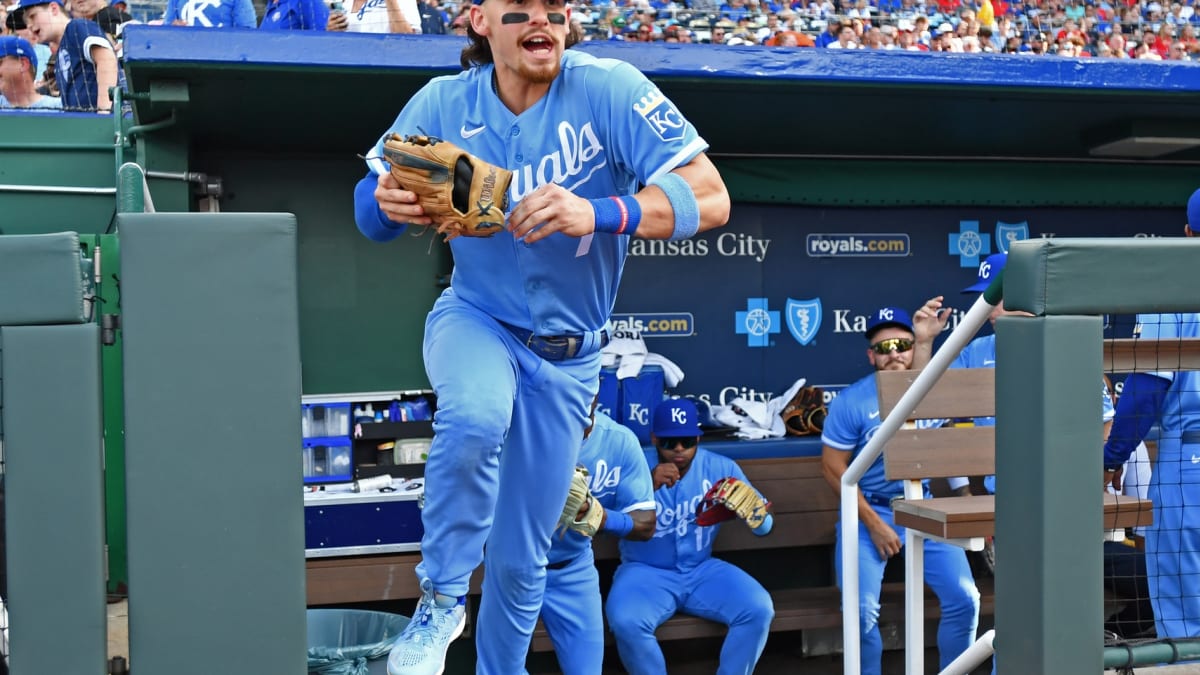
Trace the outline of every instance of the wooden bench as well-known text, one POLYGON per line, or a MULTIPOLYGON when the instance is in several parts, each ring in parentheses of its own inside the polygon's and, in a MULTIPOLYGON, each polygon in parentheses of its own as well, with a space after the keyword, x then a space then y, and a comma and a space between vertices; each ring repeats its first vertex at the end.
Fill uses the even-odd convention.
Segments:
MULTIPOLYGON (((902 428, 888 441, 884 451, 886 476, 893 480, 920 481, 924 479, 995 474, 995 426, 966 427, 945 426, 935 428, 902 428)), ((895 523, 924 534, 974 547, 967 541, 993 536, 995 524, 995 495, 973 496, 899 500, 893 504, 895 523)), ((934 420, 995 416, 995 370, 991 368, 967 368, 946 370, 910 416, 914 420, 934 420)), ((1104 499, 1104 530, 1115 530, 1150 524, 1152 516, 1151 501, 1106 493, 1104 499)), ((876 374, 881 415, 886 418, 920 373, 911 371, 881 371, 876 374)))

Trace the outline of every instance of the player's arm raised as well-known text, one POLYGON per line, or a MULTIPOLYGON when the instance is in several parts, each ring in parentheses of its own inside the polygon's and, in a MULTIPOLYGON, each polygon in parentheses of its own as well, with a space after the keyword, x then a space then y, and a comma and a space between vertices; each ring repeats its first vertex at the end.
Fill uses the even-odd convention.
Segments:
POLYGON ((699 233, 722 226, 728 221, 730 210, 729 195, 718 171, 705 154, 699 154, 688 163, 657 179, 633 196, 616 196, 590 200, 582 198, 555 184, 547 184, 523 199, 512 211, 507 225, 514 236, 532 244, 558 231, 577 238, 594 232, 632 235, 648 239, 687 239, 699 233))

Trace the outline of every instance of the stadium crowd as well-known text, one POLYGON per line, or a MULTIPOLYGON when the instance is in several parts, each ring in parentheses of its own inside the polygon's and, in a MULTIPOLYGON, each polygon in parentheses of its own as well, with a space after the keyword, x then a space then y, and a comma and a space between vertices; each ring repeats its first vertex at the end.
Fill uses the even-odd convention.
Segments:
MULTIPOLYGON (((794 0, 790 5, 785 0, 604 0, 574 7, 573 21, 583 40, 600 40, 836 49, 869 49, 1191 61, 1200 50, 1197 28, 1200 19, 1191 0, 1164 4, 1158 0, 794 0)), ((0 107, 33 107, 19 91, 28 87, 23 72, 32 70, 34 91, 55 98, 73 73, 56 74, 60 43, 43 32, 40 38, 24 19, 27 7, 50 7, 66 21, 88 23, 66 32, 68 48, 71 37, 105 35, 119 59, 122 27, 132 22, 227 29, 298 30, 465 35, 468 2, 453 0, 313 0, 176 0, 136 6, 132 15, 125 0, 0 0, 0 59, 21 61, 19 66, 0 69, 0 107), (32 47, 35 59, 25 54, 32 47)), ((94 92, 64 107, 101 108, 104 97, 94 92)), ((95 79, 90 58, 73 61, 74 76, 95 79)))

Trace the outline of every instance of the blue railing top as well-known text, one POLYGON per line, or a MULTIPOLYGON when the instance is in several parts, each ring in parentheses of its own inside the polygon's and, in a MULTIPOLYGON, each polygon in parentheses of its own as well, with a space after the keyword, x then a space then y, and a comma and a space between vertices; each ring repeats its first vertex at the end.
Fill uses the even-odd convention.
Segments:
MULTIPOLYGON (((980 54, 924 53, 898 51, 802 49, 589 41, 575 47, 593 54, 628 61, 653 78, 715 78, 770 82, 816 82, 834 85, 874 84, 879 85, 1094 91, 1121 91, 1187 94, 1200 92, 1200 63, 980 54)), ((131 69, 154 65, 201 65, 408 70, 424 72, 458 72, 462 39, 454 36, 338 34, 190 28, 130 25, 125 33, 124 58, 131 69)))

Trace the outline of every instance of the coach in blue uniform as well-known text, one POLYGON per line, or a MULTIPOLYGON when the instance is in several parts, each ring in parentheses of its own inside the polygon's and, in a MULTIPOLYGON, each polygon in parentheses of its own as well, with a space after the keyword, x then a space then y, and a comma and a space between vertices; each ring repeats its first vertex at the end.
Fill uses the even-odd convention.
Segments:
MULTIPOLYGON (((560 668, 564 675, 600 675, 603 666, 604 628, 598 573, 594 563, 591 539, 569 529, 562 537, 554 539, 548 557, 546 589, 541 616, 555 649, 560 668)), ((614 421, 602 412, 594 410, 594 423, 587 433, 577 462, 588 470, 591 492, 605 512, 600 531, 631 541, 646 541, 653 536, 655 528, 655 504, 650 471, 640 444, 632 430, 614 421)))
MULTIPOLYGON (((567 50, 571 11, 562 0, 483 0, 469 9, 470 24, 462 74, 435 78, 413 96, 387 132, 430 135, 447 139, 486 161, 513 170, 507 232, 487 238, 459 237, 450 242, 455 264, 450 287, 439 297, 427 319, 423 354, 428 377, 439 399, 427 467, 422 562, 417 571, 425 593, 388 664, 392 675, 439 673, 448 642, 461 633, 469 576, 483 559, 486 568, 476 641, 479 673, 521 673, 541 605, 551 534, 566 498, 590 405, 598 389, 599 357, 631 238, 686 239, 727 222, 729 198, 718 172, 703 152, 708 146, 670 101, 634 67, 622 62, 567 50)), ((381 161, 381 143, 369 152, 370 174, 355 187, 355 219, 363 234, 376 241, 394 240, 410 224, 429 225, 415 193, 401 188, 381 161)))
MULTIPOLYGON (((1125 380, 1112 428, 1104 449, 1105 483, 1120 487, 1123 465, 1156 422, 1161 426, 1158 450, 1147 495, 1154 505, 1154 519, 1145 532, 1146 572, 1158 638, 1200 638, 1200 371, 1131 373, 1125 380)), ((1171 314, 1138 314, 1135 337, 1153 339, 1200 338, 1200 313, 1175 313, 1171 314)), ((1189 198, 1184 236, 1193 237, 1198 233, 1191 225, 1200 223, 1200 189, 1189 198)))
MULTIPOLYGON (((883 575, 887 560, 902 550, 905 530, 895 525, 891 501, 903 496, 903 482, 886 480, 883 459, 881 455, 863 475, 859 483, 859 600, 862 674, 880 674, 883 645, 878 623, 883 575)), ((941 666, 945 667, 974 642, 979 616, 979 596, 964 550, 949 544, 924 539, 925 581, 937 594, 942 608, 937 639, 941 666)), ((881 421, 875 375, 871 373, 843 390, 831 403, 823 429, 823 468, 827 481, 840 496, 842 475, 878 429, 881 421)), ((869 320, 866 335, 869 345, 867 356, 875 370, 907 370, 911 368, 916 337, 908 313, 902 309, 893 307, 877 310, 869 320)), ((839 522, 837 534, 838 582, 842 583, 841 550, 845 534, 839 522)), ((932 341, 932 334, 921 339, 932 341)))
MULTIPOLYGON (((733 460, 697 447, 700 434, 699 415, 693 402, 687 399, 670 399, 656 406, 651 432, 661 461, 653 473, 657 519, 655 535, 649 542, 620 541, 621 560, 604 608, 624 666, 631 675, 667 673, 665 660, 654 633, 658 627, 678 611, 728 625, 717 674, 751 674, 765 646, 774 612, 771 596, 753 577, 730 563, 712 557, 713 540, 721 525, 701 527, 696 524, 696 507, 716 481, 731 476, 749 484, 743 471, 733 460)), ((773 521, 770 514, 754 533, 762 537, 770 531, 773 521)))

